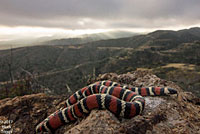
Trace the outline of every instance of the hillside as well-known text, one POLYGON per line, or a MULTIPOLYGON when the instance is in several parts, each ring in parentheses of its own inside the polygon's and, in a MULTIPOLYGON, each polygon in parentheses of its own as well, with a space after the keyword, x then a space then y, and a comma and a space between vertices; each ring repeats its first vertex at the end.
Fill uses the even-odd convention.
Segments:
POLYGON ((200 28, 193 28, 177 31, 173 31, 161 30, 150 33, 146 35, 140 35, 132 37, 97 41, 81 44, 68 45, 64 43, 62 45, 54 44, 42 46, 27 47, 17 48, 9 50, 4 50, 0 51, 0 74, 1 90, 5 91, 6 85, 9 85, 11 79, 18 80, 30 77, 36 81, 38 85, 41 85, 49 90, 54 94, 62 94, 68 92, 70 93, 87 84, 88 78, 94 78, 100 74, 109 72, 122 73, 139 69, 150 70, 162 78, 164 78, 175 82, 183 88, 193 92, 200 96, 200 82, 199 84, 200 76, 200 28), (170 64, 182 64, 186 68, 179 68, 172 66, 167 66, 170 64), (186 67, 192 65, 192 70, 186 67))

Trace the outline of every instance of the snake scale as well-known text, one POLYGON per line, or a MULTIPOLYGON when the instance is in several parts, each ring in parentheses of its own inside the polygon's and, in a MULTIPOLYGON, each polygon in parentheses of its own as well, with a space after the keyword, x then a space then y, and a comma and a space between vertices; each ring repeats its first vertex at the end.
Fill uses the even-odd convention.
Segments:
POLYGON ((56 129, 63 125, 77 120, 77 119, 89 114, 92 109, 107 109, 117 117, 129 118, 129 119, 137 115, 141 114, 144 109, 145 103, 145 99, 141 96, 163 96, 171 94, 177 94, 177 91, 171 88, 151 87, 142 88, 138 88, 136 87, 132 88, 118 84, 118 83, 107 80, 108 81, 100 81, 83 88, 79 90, 69 97, 70 98, 65 101, 65 107, 59 110, 58 110, 52 114, 39 124, 37 125, 36 129, 36 133, 40 133, 47 132, 51 133, 55 132, 56 129))

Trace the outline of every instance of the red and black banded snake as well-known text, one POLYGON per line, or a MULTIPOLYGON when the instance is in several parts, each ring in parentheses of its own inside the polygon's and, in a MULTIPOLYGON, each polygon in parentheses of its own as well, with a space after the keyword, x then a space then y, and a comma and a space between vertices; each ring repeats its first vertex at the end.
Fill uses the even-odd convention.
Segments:
POLYGON ((36 129, 36 133, 40 133, 47 132, 51 133, 61 126, 77 120, 77 119, 89 114, 91 110, 96 109, 106 109, 113 113, 116 117, 131 118, 142 113, 143 109, 144 111, 145 102, 144 98, 141 96, 163 96, 171 94, 177 94, 177 91, 171 88, 152 87, 142 88, 136 88, 138 87, 131 88, 127 86, 123 86, 115 82, 113 82, 108 80, 106 81, 100 81, 83 88, 79 90, 72 95, 67 99, 65 103, 65 107, 59 110, 52 114, 39 124, 37 125, 36 129))

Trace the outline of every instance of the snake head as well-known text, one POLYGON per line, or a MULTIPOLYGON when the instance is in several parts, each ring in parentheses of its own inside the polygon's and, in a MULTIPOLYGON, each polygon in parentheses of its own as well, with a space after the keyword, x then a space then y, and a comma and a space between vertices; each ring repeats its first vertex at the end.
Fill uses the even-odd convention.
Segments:
POLYGON ((177 91, 175 89, 169 88, 168 87, 169 94, 177 94, 177 91))

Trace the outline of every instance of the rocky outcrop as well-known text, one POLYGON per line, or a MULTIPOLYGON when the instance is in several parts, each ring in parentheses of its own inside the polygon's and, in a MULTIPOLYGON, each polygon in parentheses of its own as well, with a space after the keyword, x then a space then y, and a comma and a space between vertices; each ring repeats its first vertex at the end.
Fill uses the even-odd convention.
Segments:
POLYGON ((4 133, 14 131, 11 133, 18 134, 33 134, 34 132, 35 126, 44 119, 48 115, 55 111, 57 109, 56 107, 63 99, 63 97, 58 97, 48 96, 42 93, 38 94, 27 95, 22 97, 16 97, 12 99, 10 98, 0 100, 0 133, 4 133), (3 129, 7 127, 11 127, 10 129, 6 130, 3 129), (11 123, 5 123, 9 121, 11 123))
MULTIPOLYGON (((101 75, 94 80, 89 80, 87 84, 100 80, 107 80, 107 79, 131 86, 143 87, 152 86, 170 87, 175 89, 180 93, 177 95, 161 97, 145 97, 146 103, 145 109, 142 114, 131 119, 116 118, 113 114, 108 111, 104 110, 93 110, 90 115, 84 118, 70 124, 62 127, 57 130, 55 134, 80 134, 84 133, 91 134, 102 134, 100 133, 109 134, 111 133, 116 134, 120 133, 121 134, 161 134, 159 133, 168 134, 178 133, 183 134, 196 134, 200 133, 200 99, 196 97, 191 93, 187 92, 183 92, 181 88, 176 85, 172 82, 163 80, 152 74, 146 71, 138 71, 125 74, 118 75, 114 73, 109 73, 101 75)), ((58 96, 48 96, 44 94, 34 94, 21 97, 16 97, 12 99, 8 98, 0 101, 0 130, 5 124, 1 121, 11 120, 11 129, 13 129, 13 133, 20 134, 30 134, 34 133, 35 126, 53 112, 61 107, 66 97, 58 96)))

